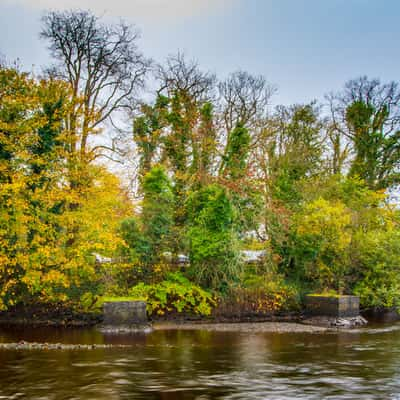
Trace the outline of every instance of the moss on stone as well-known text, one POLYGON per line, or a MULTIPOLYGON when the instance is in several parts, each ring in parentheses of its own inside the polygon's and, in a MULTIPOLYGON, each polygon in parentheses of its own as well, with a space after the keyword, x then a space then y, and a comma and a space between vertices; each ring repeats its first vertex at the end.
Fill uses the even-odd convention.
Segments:
POLYGON ((102 297, 101 299, 101 303, 112 302, 121 302, 138 301, 145 301, 145 299, 143 298, 131 297, 127 296, 125 297, 102 297))

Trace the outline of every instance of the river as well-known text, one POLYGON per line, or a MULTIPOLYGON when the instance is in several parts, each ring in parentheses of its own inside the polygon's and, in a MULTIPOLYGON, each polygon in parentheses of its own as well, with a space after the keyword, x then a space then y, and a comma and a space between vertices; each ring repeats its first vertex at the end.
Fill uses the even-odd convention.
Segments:
POLYGON ((0 350, 0 399, 58 400, 69 399, 117 400, 122 399, 198 400, 223 399, 400 399, 400 324, 370 326, 357 330, 321 333, 273 333, 219 332, 200 330, 157 330, 149 334, 114 335, 104 335, 94 329, 0 328, 0 343, 27 341, 76 344, 121 344, 127 346, 89 350, 0 350))

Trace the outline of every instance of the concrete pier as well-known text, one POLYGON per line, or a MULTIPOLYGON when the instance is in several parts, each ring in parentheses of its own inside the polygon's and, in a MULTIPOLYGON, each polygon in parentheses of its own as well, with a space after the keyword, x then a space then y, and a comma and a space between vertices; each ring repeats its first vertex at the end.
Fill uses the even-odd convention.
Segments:
POLYGON ((102 326, 100 328, 101 331, 114 333, 121 332, 126 332, 147 331, 151 330, 151 325, 148 320, 146 310, 146 301, 116 301, 114 302, 105 302, 103 305, 103 310, 104 318, 102 326))
POLYGON ((351 318, 356 317, 360 314, 359 307, 359 296, 344 295, 336 296, 312 295, 306 295, 306 310, 307 314, 315 316, 324 316, 336 318, 351 318))

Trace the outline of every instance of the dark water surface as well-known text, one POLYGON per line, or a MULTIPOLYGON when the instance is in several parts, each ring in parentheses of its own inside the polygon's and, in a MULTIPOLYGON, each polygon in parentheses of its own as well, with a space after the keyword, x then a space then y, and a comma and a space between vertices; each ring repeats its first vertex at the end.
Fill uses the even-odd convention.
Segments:
POLYGON ((108 336, 91 329, 77 330, 38 329, 28 328, 20 330, 0 328, 0 342, 15 342, 21 340, 89 344, 129 344, 131 347, 93 350, 0 350, 0 399, 108 399, 160 399, 164 400, 209 399, 400 399, 400 324, 371 327, 355 331, 315 334, 281 333, 245 333, 171 330, 157 331, 146 335, 108 336))

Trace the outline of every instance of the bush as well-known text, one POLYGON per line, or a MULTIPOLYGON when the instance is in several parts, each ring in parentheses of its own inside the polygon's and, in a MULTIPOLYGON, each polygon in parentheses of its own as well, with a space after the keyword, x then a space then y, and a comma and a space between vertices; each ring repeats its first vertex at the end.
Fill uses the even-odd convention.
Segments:
POLYGON ((293 252, 296 258, 297 266, 303 268, 306 279, 316 282, 317 288, 319 290, 335 289, 341 292, 346 289, 346 277, 349 272, 350 264, 349 252, 352 238, 352 217, 351 212, 342 202, 338 201, 333 202, 320 198, 306 205, 302 212, 298 213, 294 219, 295 223, 294 229, 293 252))
POLYGON ((215 302, 211 294, 202 289, 191 282, 178 272, 173 273, 169 273, 166 280, 154 285, 148 285, 141 283, 130 289, 129 296, 147 301, 147 310, 149 315, 163 315, 177 312, 181 313, 203 315, 210 315, 215 302))
POLYGON ((370 232, 366 234, 362 233, 357 236, 355 250, 358 254, 359 262, 359 266, 361 278, 354 288, 354 293, 360 296, 360 302, 362 306, 366 308, 373 307, 400 307, 400 232, 390 230, 387 232, 370 232))
POLYGON ((261 275, 255 275, 251 274, 247 275, 240 286, 231 288, 225 297, 221 299, 215 313, 226 316, 242 316, 269 315, 277 312, 298 310, 300 306, 300 298, 298 290, 294 287, 286 283, 281 275, 272 272, 261 275))

